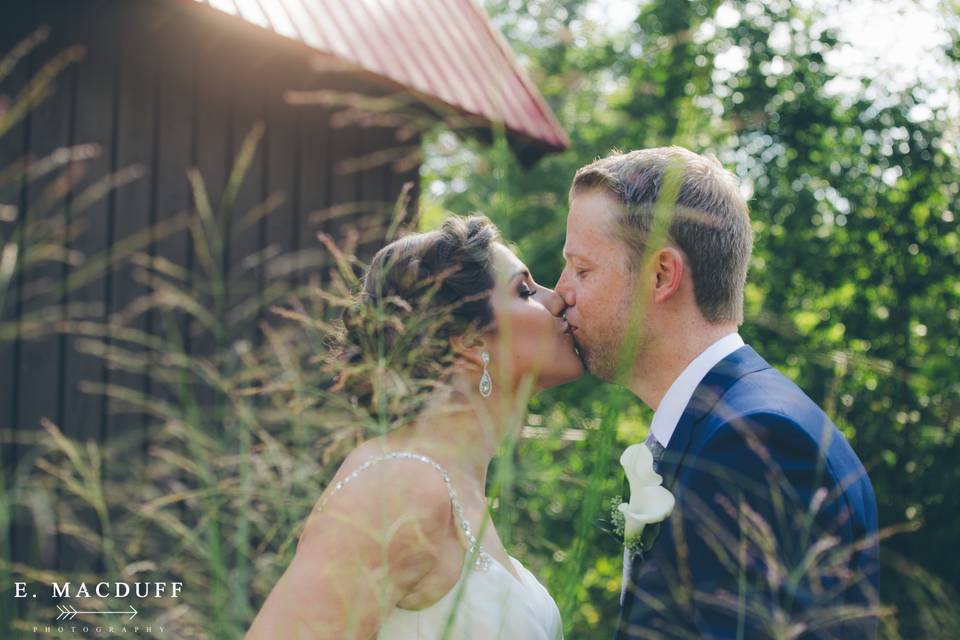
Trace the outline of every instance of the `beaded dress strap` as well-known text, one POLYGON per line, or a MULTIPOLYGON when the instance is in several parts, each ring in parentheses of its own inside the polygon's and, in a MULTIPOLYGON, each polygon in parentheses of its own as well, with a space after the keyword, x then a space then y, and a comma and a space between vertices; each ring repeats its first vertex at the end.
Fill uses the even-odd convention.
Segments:
POLYGON ((469 544, 469 552, 476 555, 476 568, 481 571, 487 571, 490 565, 491 559, 474 535, 471 527, 465 516, 464 509, 449 474, 443 466, 427 456, 410 452, 394 452, 370 459, 335 484, 332 490, 321 502, 317 510, 322 510, 327 501, 344 486, 365 471, 379 462, 394 459, 402 459, 415 460, 431 465, 439 472, 447 488, 457 522, 469 544))

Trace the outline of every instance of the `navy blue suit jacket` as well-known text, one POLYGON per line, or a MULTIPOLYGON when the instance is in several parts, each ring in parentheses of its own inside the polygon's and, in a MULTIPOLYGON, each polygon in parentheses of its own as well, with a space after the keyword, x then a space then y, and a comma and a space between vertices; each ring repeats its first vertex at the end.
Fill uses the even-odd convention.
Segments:
POLYGON ((861 462, 838 429, 803 391, 762 359, 751 347, 743 346, 716 365, 697 387, 664 453, 658 469, 677 500, 673 515, 659 526, 651 548, 633 559, 615 639, 644 638, 768 638, 779 618, 807 625, 803 638, 872 638, 876 632, 876 619, 869 610, 877 601, 878 581, 877 506, 872 486, 861 462))

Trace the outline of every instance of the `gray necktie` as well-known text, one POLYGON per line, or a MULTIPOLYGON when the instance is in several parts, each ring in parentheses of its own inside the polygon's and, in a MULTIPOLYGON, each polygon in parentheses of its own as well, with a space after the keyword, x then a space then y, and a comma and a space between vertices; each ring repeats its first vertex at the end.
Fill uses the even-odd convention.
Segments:
POLYGON ((653 457, 653 463, 654 471, 658 471, 660 462, 664 453, 665 449, 657 440, 651 430, 644 443, 651 452, 653 457))

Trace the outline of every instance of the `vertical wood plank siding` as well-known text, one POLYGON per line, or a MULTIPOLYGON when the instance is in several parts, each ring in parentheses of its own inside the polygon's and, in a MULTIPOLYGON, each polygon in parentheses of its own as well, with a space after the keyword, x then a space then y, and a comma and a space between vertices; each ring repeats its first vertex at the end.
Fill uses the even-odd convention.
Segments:
MULTIPOLYGON (((287 89, 330 88, 386 94, 369 76, 311 71, 308 51, 241 23, 233 27, 185 2, 104 0, 99 3, 47 0, 6 11, 0 27, 0 49, 5 53, 42 24, 50 25, 51 35, 0 87, 0 92, 14 97, 34 71, 68 45, 83 44, 86 57, 59 77, 52 96, 0 140, 0 170, 25 156, 36 160, 68 145, 94 143, 100 155, 84 163, 85 174, 66 199, 65 215, 84 221, 84 230, 70 246, 90 260, 119 254, 121 240, 194 207, 186 172, 198 166, 216 213, 233 162, 254 122, 265 123, 264 134, 233 209, 220 220, 232 234, 221 265, 227 276, 224 314, 266 298, 272 276, 251 262, 258 253, 310 249, 323 258, 319 230, 343 238, 351 228, 365 232, 363 250, 366 258, 382 240, 368 234, 384 233, 388 216, 405 180, 417 180, 417 166, 400 173, 387 164, 344 173, 344 160, 397 146, 396 130, 389 127, 331 126, 331 108, 287 105, 282 96, 287 89), (144 174, 79 212, 69 204, 89 185, 131 165, 141 166, 144 174), (252 207, 279 192, 284 199, 273 213, 241 230, 238 225, 252 207)), ((105 442, 142 438, 155 420, 103 395, 84 390, 84 381, 123 386, 169 402, 174 394, 151 383, 150 371, 161 364, 147 361, 142 371, 126 372, 108 369, 100 358, 83 351, 83 338, 53 333, 34 340, 27 335, 0 341, 0 429, 38 435, 40 418, 49 416, 68 436, 105 442)), ((119 266, 51 301, 48 294, 76 274, 76 266, 58 263, 22 271, 2 308, 2 323, 22 322, 56 302, 98 306, 98 321, 126 312, 148 289, 138 269, 123 261, 119 266)), ((211 355, 216 347, 210 333, 188 325, 182 316, 134 313, 129 325, 153 335, 179 336, 190 355, 211 355)), ((186 269, 195 288, 211 287, 210 277, 194 258, 192 238, 185 232, 149 240, 140 250, 186 269)), ((19 561, 42 561, 45 567, 75 567, 76 550, 46 544, 22 522, 14 527, 12 556, 19 561), (63 558, 37 558, 40 547, 60 549, 63 558)), ((0 191, 0 205, 15 205, 22 215, 45 215, 36 210, 50 184, 49 179, 0 191)), ((31 465, 30 448, 1 442, 0 452, 5 488, 10 486, 16 464, 31 465)), ((256 314, 236 334, 259 342, 256 314)), ((200 388, 190 390, 198 402, 213 403, 213 392, 200 388)), ((124 474, 126 463, 107 460, 105 472, 124 474)), ((0 220, 5 238, 15 224, 0 220)))
MULTIPOLYGON (((16 404, 19 384, 18 373, 19 366, 17 340, 8 338, 0 341, 0 437, 0 490, 7 494, 16 476, 17 445, 11 440, 13 434, 12 427, 16 419, 17 408, 16 404)), ((27 148, 27 123, 21 122, 0 137, 0 170, 7 168, 16 159, 23 156, 27 148)), ((34 61, 32 57, 23 61, 3 83, 4 91, 15 97, 25 85, 34 61)), ((11 618, 19 613, 21 608, 18 601, 13 598, 11 579, 0 585, 0 617, 11 618)), ((16 321, 16 282, 6 291, 0 325, 6 331, 12 330, 16 321)), ((20 206, 22 186, 19 180, 0 188, 0 202, 4 207, 20 206)), ((14 554, 14 527, 8 526, 0 532, 0 555, 9 558, 14 554)), ((6 242, 15 242, 16 221, 8 219, 10 212, 0 220, 0 236, 6 242)), ((0 20, 0 37, 4 42, 14 40, 22 36, 19 27, 6 20, 0 20)), ((14 517, 20 514, 10 513, 14 517)))

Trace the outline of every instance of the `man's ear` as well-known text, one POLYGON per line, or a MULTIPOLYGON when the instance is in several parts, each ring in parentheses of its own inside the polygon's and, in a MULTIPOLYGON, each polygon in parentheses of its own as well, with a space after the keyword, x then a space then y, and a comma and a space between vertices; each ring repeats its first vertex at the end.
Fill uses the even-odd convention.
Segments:
POLYGON ((478 370, 482 369, 484 365, 481 356, 481 352, 488 349, 488 344, 482 335, 474 333, 473 334, 459 335, 450 337, 450 345, 458 359, 474 367, 478 370))
POLYGON ((654 295, 654 302, 663 302, 669 299, 679 290, 685 270, 684 254, 677 248, 670 246, 666 246, 659 251, 654 265, 656 276, 654 295))

